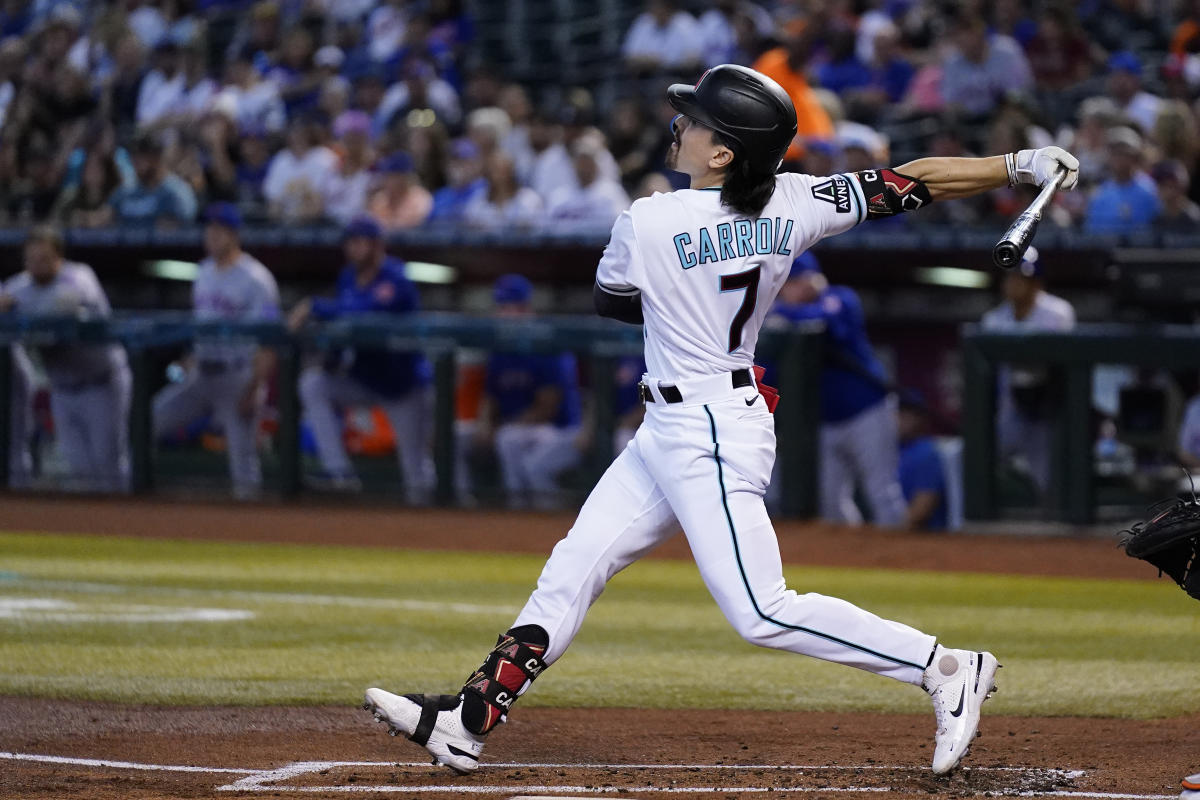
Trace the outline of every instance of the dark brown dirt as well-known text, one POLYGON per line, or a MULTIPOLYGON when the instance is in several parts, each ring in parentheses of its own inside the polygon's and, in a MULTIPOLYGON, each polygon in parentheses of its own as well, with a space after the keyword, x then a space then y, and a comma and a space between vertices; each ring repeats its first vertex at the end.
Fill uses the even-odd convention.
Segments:
MULTIPOLYGON (((490 739, 484 767, 468 778, 410 763, 425 761, 422 748, 387 736, 364 711, 342 708, 164 708, 0 697, 0 752, 245 771, 241 772, 170 771, 0 759, 0 798, 94 798, 101 800, 248 796, 217 788, 298 762, 368 762, 349 766, 326 765, 289 776, 260 776, 258 792, 281 797, 386 797, 391 798, 498 797, 545 794, 657 798, 668 790, 706 798, 758 798, 772 796, 846 798, 874 789, 890 798, 975 797, 1018 794, 1041 797, 1090 792, 1176 797, 1180 778, 1200 769, 1200 716, 1148 721, 986 716, 964 771, 942 780, 930 774, 933 716, 775 712, 687 712, 635 709, 522 709, 490 739), (690 766, 641 768, 638 764, 690 766)), ((547 553, 572 522, 568 515, 312 507, 240 506, 0 496, 0 529, 142 536, 547 553)), ((787 563, 1150 579, 1155 573, 1099 539, 921 536, 783 522, 778 531, 787 563)), ((678 536, 658 550, 656 557, 688 558, 687 542, 678 536)))
MULTIPOLYGON (((0 529, 149 537, 393 547, 442 550, 475 550, 548 554, 554 543, 568 531, 575 517, 571 514, 318 506, 305 505, 193 504, 149 500, 16 497, 0 495, 0 529)), ((1115 545, 1117 539, 904 533, 793 521, 780 521, 777 528, 784 563, 1111 578, 1155 578, 1156 572, 1144 563, 1126 557, 1115 545)), ((653 553, 656 557, 691 558, 686 541, 680 533, 653 553)))

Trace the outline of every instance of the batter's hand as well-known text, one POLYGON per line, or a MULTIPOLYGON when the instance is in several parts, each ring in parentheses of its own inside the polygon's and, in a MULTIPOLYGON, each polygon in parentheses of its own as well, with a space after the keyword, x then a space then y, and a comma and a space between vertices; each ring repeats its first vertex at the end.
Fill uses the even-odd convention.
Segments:
POLYGON ((1026 149, 1013 154, 1014 167, 1011 174, 1016 183, 1032 184, 1040 187, 1053 178, 1060 167, 1066 167, 1067 173, 1059 189, 1069 191, 1075 188, 1079 174, 1079 162, 1077 158, 1062 148, 1055 146, 1049 146, 1038 149, 1026 149))
POLYGON ((14 309, 16 305, 16 300, 14 296, 6 294, 0 294, 0 313, 5 313, 14 309))

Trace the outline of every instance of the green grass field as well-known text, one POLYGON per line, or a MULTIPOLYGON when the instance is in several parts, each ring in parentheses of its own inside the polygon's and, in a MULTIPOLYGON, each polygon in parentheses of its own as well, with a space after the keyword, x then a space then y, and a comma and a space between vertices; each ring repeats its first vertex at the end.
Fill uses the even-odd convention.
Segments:
MULTIPOLYGON (((414 691, 454 691, 514 616, 534 584, 543 560, 538 556, 273 545, 257 545, 12 534, 0 535, 0 693, 127 702, 205 704, 356 704, 369 684, 414 691)), ((1193 602, 1169 582, 1100 581, 791 566, 786 571, 791 587, 843 597, 886 617, 916 625, 954 646, 991 648, 1005 665, 992 713, 1156 717, 1200 711, 1200 621, 1193 602)), ((645 561, 618 576, 594 608, 572 650, 541 679, 522 705, 924 711, 928 702, 918 690, 850 669, 745 645, 726 624, 690 562, 645 561)))

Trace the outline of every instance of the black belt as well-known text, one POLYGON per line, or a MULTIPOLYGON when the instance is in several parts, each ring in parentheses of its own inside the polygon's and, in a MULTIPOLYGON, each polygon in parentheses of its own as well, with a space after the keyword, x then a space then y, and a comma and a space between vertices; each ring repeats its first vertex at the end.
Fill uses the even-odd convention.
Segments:
MULTIPOLYGON (((753 385, 750 369, 731 370, 731 387, 735 389, 747 387, 753 385)), ((661 395, 667 404, 683 403, 683 397, 677 386, 660 384, 658 388, 661 395)), ((639 399, 643 402, 650 403, 656 402, 648 384, 643 381, 638 384, 639 399)))

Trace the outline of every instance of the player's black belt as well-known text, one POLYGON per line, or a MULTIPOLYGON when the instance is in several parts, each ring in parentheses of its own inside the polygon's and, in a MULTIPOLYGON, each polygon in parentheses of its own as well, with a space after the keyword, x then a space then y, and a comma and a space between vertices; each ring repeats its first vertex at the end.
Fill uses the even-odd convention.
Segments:
MULTIPOLYGON (((738 369, 730 372, 731 380, 731 388, 737 389, 753 385, 750 369, 738 369)), ((681 403, 684 399, 678 387, 668 384, 659 383, 659 392, 664 400, 669 404, 681 403)), ((639 399, 647 404, 657 402, 648 384, 643 381, 638 384, 639 399)))

